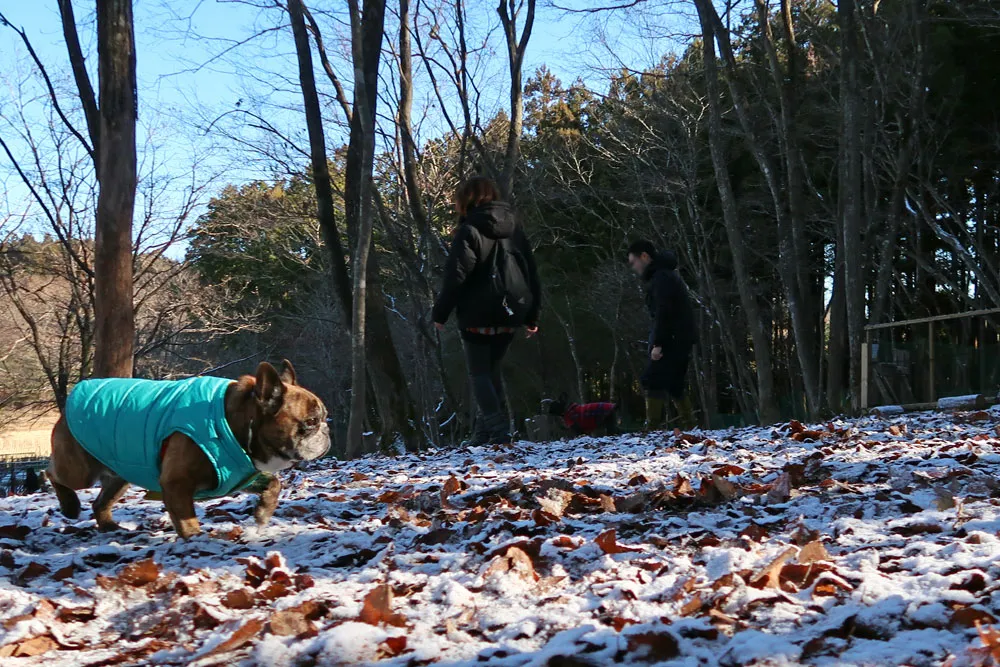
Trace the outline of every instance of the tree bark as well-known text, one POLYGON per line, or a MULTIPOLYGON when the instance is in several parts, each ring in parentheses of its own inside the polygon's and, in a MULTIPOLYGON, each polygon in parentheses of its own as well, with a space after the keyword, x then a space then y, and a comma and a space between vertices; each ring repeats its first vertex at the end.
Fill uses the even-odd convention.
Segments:
MULTIPOLYGON (((778 270, 791 320, 797 358, 801 371, 810 414, 814 416, 820 408, 820 384, 816 348, 814 319, 810 317, 802 288, 804 281, 801 274, 804 258, 799 256, 799 246, 805 243, 804 222, 792 219, 787 189, 781 181, 779 171, 755 129, 754 121, 749 115, 747 99, 739 83, 739 74, 728 31, 723 24, 710 0, 697 0, 699 15, 704 15, 710 22, 722 56, 723 70, 732 98, 733 105, 740 122, 747 147, 753 156, 763 176, 773 203, 778 232, 778 247, 779 253, 778 270)), ((790 147, 789 141, 794 141, 791 132, 790 102, 783 100, 784 122, 783 143, 786 149, 790 147)), ((787 99, 787 89, 779 85, 779 98, 783 94, 787 99)), ((763 27, 766 36, 771 31, 766 21, 763 27)), ((797 155, 789 154, 791 158, 798 162, 797 155)), ((800 199, 795 199, 796 207, 801 205, 800 199)))
MULTIPOLYGON (((71 0, 58 0, 63 32, 70 62, 77 88, 78 94, 87 124, 91 142, 92 150, 91 155, 95 162, 95 168, 98 168, 98 155, 101 119, 95 94, 86 67, 85 59, 80 44, 71 0)), ((98 5, 103 4, 99 0, 98 5)))
POLYGON ((100 108, 100 126, 97 173, 100 184, 96 221, 95 250, 95 349, 94 374, 99 377, 128 377, 132 374, 135 327, 133 306, 132 225, 137 178, 136 129, 137 108, 136 57, 131 0, 98 0, 97 8, 100 108))
POLYGON ((719 88, 715 46, 715 27, 709 13, 715 14, 709 0, 695 0, 703 32, 703 63, 709 99, 709 129, 710 151, 723 211, 724 222, 732 256, 740 302, 746 315, 753 343, 757 370, 759 420, 764 424, 776 421, 779 413, 774 393, 774 382, 769 333, 752 290, 753 281, 749 274, 744 254, 746 246, 741 226, 734 192, 728 170, 728 160, 724 144, 721 108, 721 92, 719 88))
POLYGON ((356 240, 353 269, 352 380, 351 412, 347 436, 347 451, 349 458, 358 455, 363 449, 363 433, 366 409, 366 381, 367 373, 366 344, 369 256, 372 241, 373 215, 372 195, 370 187, 373 173, 378 74, 384 28, 385 0, 365 0, 363 14, 357 0, 349 0, 354 72, 354 105, 348 150, 345 189, 345 203, 350 226, 352 217, 356 240))
POLYGON ((844 283, 846 306, 851 404, 854 411, 860 408, 860 357, 865 317, 864 275, 865 255, 861 237, 862 175, 861 170, 860 101, 858 66, 858 40, 857 9, 855 0, 841 0, 838 4, 838 16, 841 35, 841 65, 840 100, 842 125, 839 173, 839 186, 842 220, 844 283))
POLYGON ((421 233, 426 235, 430 232, 418 182, 416 148, 412 127, 413 84, 412 55, 410 32, 409 0, 400 0, 399 64, 400 76, 400 95, 398 115, 398 122, 401 135, 404 179, 410 211, 417 226, 421 233))
POLYGON ((535 0, 527 0, 527 14, 524 28, 518 38, 516 20, 519 12, 514 0, 500 0, 498 11, 506 38, 511 81, 510 96, 511 117, 509 126, 503 170, 498 184, 504 196, 508 197, 512 194, 514 176, 520 154, 520 142, 523 126, 523 92, 522 69, 525 53, 533 26, 535 7, 535 0))
POLYGON ((314 186, 317 200, 317 214, 324 242, 330 252, 334 291, 338 296, 346 322, 350 327, 353 323, 352 288, 344 252, 335 216, 334 201, 327 157, 321 108, 316 87, 312 57, 305 20, 302 0, 288 0, 288 11, 293 31, 299 67, 299 77, 303 95, 306 119, 310 144, 314 186))

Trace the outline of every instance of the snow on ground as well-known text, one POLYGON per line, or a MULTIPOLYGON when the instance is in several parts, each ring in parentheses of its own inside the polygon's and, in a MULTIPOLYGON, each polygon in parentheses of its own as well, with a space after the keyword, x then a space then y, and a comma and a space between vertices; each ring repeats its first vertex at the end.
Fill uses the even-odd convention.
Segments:
POLYGON ((177 541, 161 504, 132 489, 117 507, 116 518, 130 530, 98 534, 88 512, 75 523, 62 517, 49 493, 0 501, 0 664, 6 666, 207 665, 550 665, 984 665, 1000 659, 1000 640, 988 627, 1000 613, 1000 482, 1000 412, 928 415, 688 434, 658 434, 440 452, 342 463, 322 461, 290 474, 272 525, 260 530, 251 526, 254 497, 243 495, 200 504, 205 534, 187 542, 177 541))

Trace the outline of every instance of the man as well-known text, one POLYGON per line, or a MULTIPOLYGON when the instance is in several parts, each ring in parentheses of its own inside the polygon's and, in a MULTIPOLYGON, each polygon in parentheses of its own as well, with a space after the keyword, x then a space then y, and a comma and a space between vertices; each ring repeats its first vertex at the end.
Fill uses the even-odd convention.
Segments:
POLYGON ((628 261, 631 268, 646 283, 646 305, 652 321, 648 343, 649 361, 641 377, 641 381, 646 395, 646 430, 654 430, 662 426, 667 397, 671 399, 679 415, 681 429, 689 429, 696 426, 690 401, 685 395, 685 379, 692 348, 696 340, 696 332, 692 307, 686 286, 677 271, 678 262, 675 254, 669 251, 660 253, 650 241, 634 242, 628 249, 628 261))

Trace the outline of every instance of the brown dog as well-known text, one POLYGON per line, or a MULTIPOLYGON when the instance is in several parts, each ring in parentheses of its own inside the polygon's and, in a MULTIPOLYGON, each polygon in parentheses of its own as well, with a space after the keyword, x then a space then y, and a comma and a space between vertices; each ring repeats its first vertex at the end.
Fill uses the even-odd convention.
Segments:
MULTIPOLYGON (((329 449, 330 439, 326 408, 314 394, 298 386, 293 366, 285 359, 282 374, 265 361, 258 366, 255 376, 244 376, 235 381, 212 378, 195 378, 174 382, 122 380, 88 380, 77 385, 67 401, 67 408, 52 431, 52 453, 47 475, 57 494, 63 514, 74 520, 82 507, 75 491, 101 482, 101 491, 91 507, 100 530, 117 530, 111 511, 131 482, 162 493, 163 501, 179 536, 186 538, 201 532, 194 508, 194 498, 218 497, 248 484, 258 471, 273 473, 293 465, 296 461, 317 459, 329 449), (149 417, 166 404, 169 418, 149 417), (135 453, 145 447, 154 450, 137 459, 135 453), (136 396, 147 396, 148 404, 140 404, 136 396)), ((275 509, 282 484, 275 475, 261 493, 255 516, 258 525, 266 525, 275 509)))

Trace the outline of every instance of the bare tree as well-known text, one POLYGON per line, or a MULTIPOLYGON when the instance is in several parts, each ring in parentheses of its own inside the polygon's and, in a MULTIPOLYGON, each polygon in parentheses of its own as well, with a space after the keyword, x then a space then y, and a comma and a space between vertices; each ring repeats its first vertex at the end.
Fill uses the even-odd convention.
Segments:
POLYGON ((506 39, 508 60, 510 75, 510 105, 511 115, 503 166, 503 170, 498 183, 503 193, 508 196, 512 193, 515 172, 520 155, 520 144, 523 127, 523 114, 524 110, 522 70, 525 52, 532 32, 535 12, 535 0, 499 0, 498 11, 506 39), (517 19, 526 2, 527 4, 525 23, 519 37, 517 33, 517 19))

